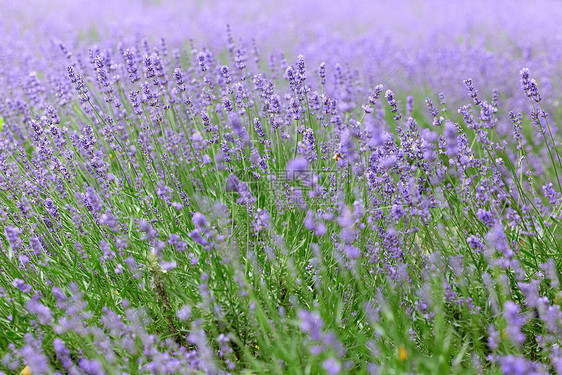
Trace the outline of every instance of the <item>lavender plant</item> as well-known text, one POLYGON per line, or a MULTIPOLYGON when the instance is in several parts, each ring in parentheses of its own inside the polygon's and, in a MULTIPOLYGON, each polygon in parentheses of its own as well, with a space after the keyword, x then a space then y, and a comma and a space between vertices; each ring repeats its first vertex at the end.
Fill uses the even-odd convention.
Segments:
MULTIPOLYGON (((418 374, 480 373, 529 374, 562 373, 562 299, 559 275, 562 265, 562 185, 557 84, 559 48, 537 34, 522 32, 517 19, 503 20, 510 27, 507 40, 473 43, 469 40, 441 41, 437 35, 445 29, 464 39, 479 15, 463 14, 463 25, 435 22, 432 37, 408 42, 398 32, 382 43, 377 26, 357 35, 311 35, 315 24, 303 27, 302 40, 279 46, 272 45, 275 35, 244 19, 236 6, 198 8, 179 3, 128 6, 130 16, 112 29, 108 9, 93 6, 91 14, 82 12, 63 34, 62 19, 74 6, 66 3, 41 45, 31 38, 50 24, 37 20, 23 6, 8 2, 5 14, 22 15, 16 22, 4 16, 0 58, 0 373, 63 374, 159 373, 418 374), (168 32, 186 21, 178 15, 189 9, 203 29, 211 9, 220 28, 192 32, 199 38, 168 32), (21 40, 8 36, 21 31, 21 40)), ((263 11, 261 2, 248 2, 247 15, 263 11)), ((337 25, 338 15, 322 10, 320 17, 337 25)), ((414 15, 416 3, 408 2, 405 15, 414 15)), ((292 31, 272 22, 272 30, 292 31)), ((288 14, 300 4, 288 3, 288 14)), ((549 22, 548 16, 528 22, 549 22)))

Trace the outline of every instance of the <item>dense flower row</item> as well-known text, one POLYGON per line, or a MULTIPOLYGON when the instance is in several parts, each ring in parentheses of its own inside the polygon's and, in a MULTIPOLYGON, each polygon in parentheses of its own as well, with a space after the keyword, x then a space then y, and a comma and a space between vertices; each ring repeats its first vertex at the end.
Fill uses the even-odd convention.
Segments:
MULTIPOLYGON (((241 39, 227 26, 226 41, 205 46, 179 39, 123 38, 72 46, 52 39, 42 58, 3 50, 0 60, 14 62, 0 71, 0 372, 93 374, 116 373, 454 373, 465 371, 516 374, 562 373, 560 287, 562 196, 562 166, 555 95, 557 63, 541 55, 543 77, 538 83, 528 68, 507 77, 499 65, 528 62, 529 58, 499 57, 480 47, 457 46, 440 52, 419 50, 396 76, 395 87, 376 75, 392 71, 400 59, 388 54, 389 44, 347 44, 352 55, 326 53, 311 47, 311 56, 260 52, 257 41, 241 39), (465 71, 480 70, 480 76, 454 81, 466 56, 477 56, 465 71), (377 51, 378 69, 359 63, 377 51)), ((334 36, 325 42, 326 52, 339 42, 334 36)))

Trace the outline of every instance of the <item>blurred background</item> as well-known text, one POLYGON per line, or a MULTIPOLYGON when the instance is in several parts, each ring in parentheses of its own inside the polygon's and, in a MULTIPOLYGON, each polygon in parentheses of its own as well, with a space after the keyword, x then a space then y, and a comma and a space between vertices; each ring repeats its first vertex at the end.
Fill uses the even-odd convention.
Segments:
POLYGON ((472 1, 468 2, 436 0, 422 1, 361 1, 351 0, 329 1, 297 0, 202 1, 152 0, 81 1, 71 0, 1 0, 0 5, 0 59, 12 63, 15 58, 6 59, 7 54, 16 54, 24 65, 41 64, 40 54, 48 55, 60 41, 72 52, 95 44, 101 48, 113 48, 119 43, 132 43, 146 37, 150 43, 162 36, 170 47, 187 48, 192 39, 192 46, 219 51, 227 45, 226 24, 230 25, 234 40, 247 44, 247 49, 256 48, 265 65, 269 56, 278 56, 282 53, 289 63, 293 63, 299 54, 304 55, 308 65, 315 68, 324 60, 329 68, 341 64, 359 78, 373 84, 382 83, 396 90, 442 91, 453 102, 467 99, 462 80, 470 76, 477 87, 486 95, 496 88, 504 98, 511 98, 519 88, 518 73, 523 66, 530 67, 540 84, 545 98, 559 85, 551 78, 561 76, 558 62, 562 60, 562 35, 561 30, 562 2, 542 0, 530 1, 472 1))

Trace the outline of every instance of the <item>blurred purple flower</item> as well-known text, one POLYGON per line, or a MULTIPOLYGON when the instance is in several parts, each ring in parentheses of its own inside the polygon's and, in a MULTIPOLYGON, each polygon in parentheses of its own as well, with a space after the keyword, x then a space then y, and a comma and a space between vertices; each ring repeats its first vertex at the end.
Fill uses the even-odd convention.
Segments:
POLYGON ((341 365, 335 358, 331 357, 324 361, 322 365, 323 369, 330 375, 335 375, 340 373, 341 369, 341 365))
POLYGON ((308 161, 303 158, 297 158, 289 161, 286 167, 286 177, 289 181, 300 179, 306 179, 308 176, 307 171, 308 173, 308 161))

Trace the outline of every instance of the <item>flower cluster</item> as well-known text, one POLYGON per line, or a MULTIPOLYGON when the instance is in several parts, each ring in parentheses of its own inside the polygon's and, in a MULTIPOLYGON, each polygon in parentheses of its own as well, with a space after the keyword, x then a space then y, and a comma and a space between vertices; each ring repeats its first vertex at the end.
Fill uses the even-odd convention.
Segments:
MULTIPOLYGON (((255 26, 247 38, 242 20, 269 7, 252 0, 243 18, 234 7, 207 13, 206 3, 192 19, 205 26, 210 13, 226 25, 215 39, 212 31, 187 41, 184 32, 168 33, 189 6, 127 5, 129 14, 106 36, 107 18, 100 17, 86 34, 83 30, 90 13, 71 23, 71 37, 53 25, 55 37, 31 43, 46 24, 33 25, 33 16, 13 18, 22 40, 14 42, 8 19, 0 18, 0 141, 0 372, 41 374, 168 373, 329 373, 500 373, 562 373, 562 292, 560 288, 562 219, 562 155, 558 125, 558 46, 531 33, 511 31, 512 42, 484 45, 471 41, 441 46, 443 30, 464 40, 470 27, 438 21, 427 42, 414 35, 408 50, 396 31, 386 38, 374 25, 362 38, 350 40, 302 22, 303 44, 271 46, 273 31, 255 26), (530 41, 553 49, 550 55, 529 46, 530 41)), ((335 24, 338 17, 290 0, 285 7, 316 13, 335 24)), ((25 9, 8 3, 2 13, 24 14, 25 9)), ((505 20, 507 31, 533 18, 505 20)), ((289 22, 278 27, 293 36, 289 22)), ((358 2, 368 15, 369 2, 358 2)))

